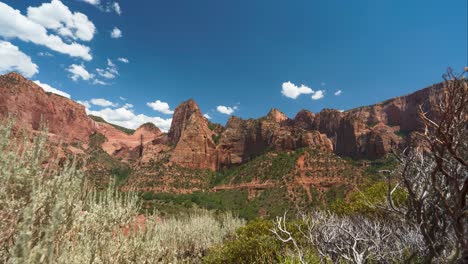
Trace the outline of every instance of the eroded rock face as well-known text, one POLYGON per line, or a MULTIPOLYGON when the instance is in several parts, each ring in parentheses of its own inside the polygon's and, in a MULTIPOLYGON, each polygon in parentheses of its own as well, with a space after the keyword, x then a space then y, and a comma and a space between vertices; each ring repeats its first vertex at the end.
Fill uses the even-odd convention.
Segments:
POLYGON ((321 134, 317 131, 308 131, 298 126, 294 125, 295 121, 291 120, 284 114, 277 109, 273 109, 264 117, 256 120, 252 119, 245 120, 235 117, 231 117, 228 122, 224 131, 221 135, 221 139, 217 149, 219 154, 219 167, 227 167, 247 162, 253 158, 270 150, 283 151, 290 151, 304 147, 309 147, 320 148, 326 150, 332 150, 332 144, 325 134, 321 134))
POLYGON ((83 106, 67 98, 54 94, 44 92, 44 90, 33 82, 25 78, 21 75, 15 72, 0 76, 0 115, 1 119, 11 116, 15 118, 15 124, 28 130, 36 131, 40 129, 41 122, 44 122, 47 126, 52 139, 64 142, 71 142, 76 141, 87 142, 94 130, 93 123, 88 117, 83 106))
POLYGON ((204 119, 198 106, 193 99, 189 99, 188 101, 184 102, 178 106, 174 112, 173 118, 172 120, 170 129, 168 135, 169 139, 173 144, 177 144, 183 132, 188 125, 190 117, 195 114, 200 114, 202 120, 204 119))
MULTIPOLYGON (((162 132, 153 124, 148 123, 142 125, 136 129, 134 133, 130 135, 125 133, 106 123, 95 122, 95 128, 97 133, 101 133, 106 137, 106 141, 101 146, 103 150, 107 152, 109 155, 121 158, 125 160, 137 160, 143 158, 147 153, 145 146, 148 145, 156 139, 161 138, 162 132)), ((146 156, 144 160, 150 160, 146 156)))
POLYGON ((170 157, 170 162, 174 164, 189 168, 217 170, 217 163, 216 146, 212 138, 213 132, 209 129, 207 120, 203 116, 197 104, 192 100, 188 100, 177 107, 175 111, 169 134, 169 140, 176 145, 170 157))
POLYGON ((304 109, 299 112, 296 115, 294 119, 294 126, 307 130, 311 130, 314 129, 314 122, 316 115, 313 113, 307 110, 304 110, 304 109))

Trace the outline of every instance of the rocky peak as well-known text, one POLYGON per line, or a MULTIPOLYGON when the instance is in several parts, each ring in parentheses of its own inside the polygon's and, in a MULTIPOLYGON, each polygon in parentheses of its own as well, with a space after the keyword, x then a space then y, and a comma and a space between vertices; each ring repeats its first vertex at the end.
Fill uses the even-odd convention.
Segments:
POLYGON ((203 116, 197 104, 193 100, 189 100, 176 107, 169 133, 169 138, 172 143, 176 144, 170 159, 171 163, 190 168, 216 170, 216 145, 213 140, 213 134, 208 125, 208 121, 203 116))
POLYGON ((202 119, 206 122, 205 118, 203 118, 201 111, 196 103, 192 98, 180 104, 175 110, 168 135, 171 142, 175 144, 178 142, 190 119, 194 114, 197 118, 202 119))
POLYGON ((297 113, 294 119, 294 125, 303 129, 308 130, 314 129, 313 128, 313 123, 315 118, 315 114, 307 110, 303 109, 297 113))
POLYGON ((4 78, 17 81, 28 81, 28 79, 27 79, 19 73, 17 72, 12 72, 8 73, 0 77, 4 78))
POLYGON ((267 118, 274 121, 278 123, 281 123, 289 119, 284 113, 275 108, 272 108, 267 115, 267 118))
POLYGON ((145 123, 138 127, 135 131, 135 134, 138 131, 145 131, 152 132, 160 135, 161 131, 155 124, 148 122, 149 123, 145 123))

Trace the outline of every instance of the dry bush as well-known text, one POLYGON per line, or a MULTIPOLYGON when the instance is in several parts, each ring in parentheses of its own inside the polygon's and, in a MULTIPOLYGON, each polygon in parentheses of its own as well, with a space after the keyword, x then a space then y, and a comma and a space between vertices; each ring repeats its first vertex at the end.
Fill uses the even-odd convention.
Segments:
POLYGON ((302 263, 306 263, 304 255, 311 251, 316 251, 320 257, 321 262, 346 263, 350 262, 355 263, 402 263, 410 253, 419 252, 424 248, 422 237, 414 226, 396 222, 378 219, 374 219, 358 216, 338 216, 329 212, 316 211, 302 216, 302 224, 297 226, 298 231, 295 236, 287 227, 286 222, 286 217, 279 217, 276 221, 276 227, 271 231, 283 242, 292 244, 296 250, 297 257, 302 263))
POLYGON ((0 262, 5 263, 168 263, 189 261, 198 263, 209 247, 222 241, 225 236, 245 223, 229 214, 217 216, 207 211, 201 211, 188 217, 180 218, 159 219, 156 215, 138 216, 140 205, 137 195, 133 193, 120 193, 111 186, 105 191, 101 192, 94 191, 88 184, 81 171, 76 169, 75 164, 71 162, 58 171, 49 169, 44 161, 48 154, 43 150, 46 139, 46 132, 31 141, 25 140, 19 141, 11 137, 11 123, 0 125, 0 229, 0 262))

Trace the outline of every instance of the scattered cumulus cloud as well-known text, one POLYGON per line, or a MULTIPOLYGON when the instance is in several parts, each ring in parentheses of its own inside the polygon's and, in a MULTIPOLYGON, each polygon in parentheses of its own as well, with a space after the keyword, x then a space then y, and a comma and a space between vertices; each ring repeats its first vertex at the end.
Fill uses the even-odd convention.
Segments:
POLYGON ((205 113, 203 116, 207 119, 211 119, 211 116, 209 114, 205 113))
POLYGON ((121 96, 119 96, 119 99, 123 101, 126 101, 127 99, 121 96))
POLYGON ((100 10, 107 13, 114 12, 119 15, 123 14, 119 3, 117 2, 108 2, 105 4, 104 4, 99 0, 82 0, 80 1, 85 2, 92 5, 96 7, 100 10))
POLYGON ((129 62, 129 60, 128 59, 123 57, 119 57, 118 60, 119 61, 123 63, 124 63, 128 64, 129 62))
POLYGON ((87 3, 88 3, 92 5, 99 6, 100 4, 100 0, 80 0, 87 3))
POLYGON ((78 39, 84 41, 91 41, 96 31, 95 25, 89 20, 87 16, 82 13, 76 12, 71 12, 68 7, 58 0, 53 0, 49 3, 45 3, 38 7, 28 7, 27 12, 27 16, 29 19, 46 28, 54 31, 61 36, 66 38, 70 38, 74 40, 78 39))
POLYGON ((319 91, 315 91, 311 97, 313 100, 317 100, 322 99, 325 95, 325 91, 323 90, 317 90, 319 91))
POLYGON ((86 81, 91 79, 95 76, 93 74, 89 73, 86 69, 84 65, 71 64, 67 70, 67 71, 71 73, 71 79, 74 81, 79 81, 77 80, 81 78, 81 79, 86 81))
POLYGON ((336 96, 338 96, 342 94, 342 90, 338 90, 333 94, 336 96))
POLYGON ((58 0, 54 0, 50 3, 53 7, 44 8, 44 5, 37 8, 28 8, 28 13, 32 18, 23 15, 19 10, 15 9, 0 1, 0 36, 7 38, 17 38, 25 42, 29 42, 47 47, 50 49, 69 56, 81 58, 88 61, 92 59, 90 48, 74 41, 70 43, 65 43, 61 36, 66 36, 72 39, 91 40, 94 33, 94 26, 83 13, 73 13, 58 0), (48 29, 54 30, 58 35, 48 33, 48 29), (49 18, 43 14, 47 11, 52 13, 49 18), (58 7, 57 15, 49 10, 54 10, 58 7))
POLYGON ((119 105, 108 100, 101 98, 94 98, 90 100, 90 103, 94 105, 104 107, 108 107, 110 106, 115 107, 119 105))
POLYGON ((42 83, 38 80, 34 81, 34 83, 35 83, 39 86, 46 92, 50 92, 67 98, 71 98, 71 95, 67 93, 57 89, 47 84, 43 83, 42 83))
POLYGON ((94 79, 92 83, 92 84, 97 85, 101 85, 106 86, 111 84, 109 83, 98 79, 94 79))
POLYGON ((112 5, 112 7, 116 14, 121 15, 122 13, 121 8, 118 2, 113 2, 112 5))
POLYGON ((289 81, 282 84, 282 89, 281 93, 285 96, 289 98, 295 99, 302 94, 312 94, 313 92, 314 91, 310 88, 304 85, 302 85, 299 87, 289 81))
POLYGON ((116 38, 121 38, 122 36, 122 32, 119 28, 115 27, 114 28, 111 32, 111 38, 118 39, 116 38))
POLYGON ((81 101, 79 100, 76 102, 84 106, 85 106, 86 109, 89 109, 91 107, 91 103, 90 105, 89 101, 81 101))
POLYGON ((153 102, 148 102, 147 105, 148 106, 154 110, 165 114, 173 114, 174 112, 172 109, 171 111, 169 105, 167 102, 163 102, 159 100, 157 100, 153 102))
POLYGON ((104 118, 107 122, 128 128, 135 129, 142 125, 142 124, 150 122, 156 125, 157 127, 166 132, 169 130, 172 120, 172 118, 165 119, 160 117, 155 117, 147 116, 143 114, 135 114, 132 108, 123 106, 119 108, 105 108, 98 111, 95 111, 87 109, 88 114, 90 114, 104 118))
POLYGON ((129 103, 125 103, 123 107, 123 108, 127 108, 127 109, 135 107, 134 106, 134 105, 129 103))
MULTIPOLYGON (((285 96, 292 99, 296 99, 302 94, 311 94, 311 98, 314 100, 322 99, 325 95, 325 90, 319 90, 315 91, 311 89, 311 88, 304 85, 298 86, 288 81, 282 84, 282 89, 281 93, 285 96)), ((322 86, 325 85, 324 82, 322 86)))
POLYGON ((219 105, 221 106, 217 106, 217 111, 223 114, 230 115, 238 109, 238 107, 236 106, 231 107, 225 106, 219 105))
POLYGON ((20 51, 18 47, 6 41, 0 41, 0 73, 4 73, 13 71, 17 71, 21 73, 28 78, 34 75, 39 72, 38 67, 35 63, 32 62, 31 58, 27 55, 20 51))
POLYGON ((116 77, 115 74, 112 73, 103 69, 97 68, 96 70, 99 75, 107 79, 112 79, 116 77))
POLYGON ((102 69, 98 68, 96 70, 97 74, 107 79, 114 79, 119 73, 116 65, 109 59, 107 59, 107 65, 106 69, 102 69))

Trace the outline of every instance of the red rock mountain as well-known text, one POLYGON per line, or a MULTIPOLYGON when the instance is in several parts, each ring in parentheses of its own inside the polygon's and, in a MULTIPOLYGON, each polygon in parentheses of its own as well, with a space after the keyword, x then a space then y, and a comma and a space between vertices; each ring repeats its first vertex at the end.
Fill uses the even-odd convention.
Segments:
POLYGON ((187 168, 206 169, 215 170, 217 167, 217 161, 216 146, 213 140, 213 132, 209 129, 207 120, 203 116, 198 106, 194 101, 190 99, 178 106, 175 110, 170 130, 168 135, 171 142, 176 145, 171 155, 170 162, 187 168))
POLYGON ((288 151, 300 148, 313 147, 351 157, 374 159, 384 156, 393 148, 399 147, 405 144, 405 135, 422 128, 417 113, 420 104, 424 111, 431 113, 437 96, 441 93, 442 85, 435 85, 405 96, 399 97, 380 103, 343 112, 327 108, 316 114, 303 109, 292 120, 274 107, 264 118, 244 120, 234 116, 229 119, 225 127, 209 123, 194 100, 185 101, 176 108, 169 133, 163 133, 153 125, 146 124, 139 128, 131 136, 104 122, 97 122, 88 117, 83 106, 67 98, 45 92, 38 86, 15 72, 0 76, 0 117, 15 116, 18 125, 30 130, 38 130, 42 119, 47 123, 51 137, 64 142, 88 142, 91 136, 97 133, 104 135, 106 139, 101 147, 109 154, 127 161, 139 160, 141 162, 159 161, 168 156, 170 164, 189 168, 214 170, 244 163, 269 150, 288 151))
POLYGON ((94 122, 86 116, 85 108, 81 105, 67 98, 51 93, 47 93, 41 88, 33 82, 25 78, 21 75, 15 72, 0 76, 0 117, 3 118, 10 116, 14 117, 16 124, 30 130, 39 130, 42 121, 46 123, 52 138, 58 138, 67 142, 76 141, 88 142, 89 137, 94 131, 94 122))

